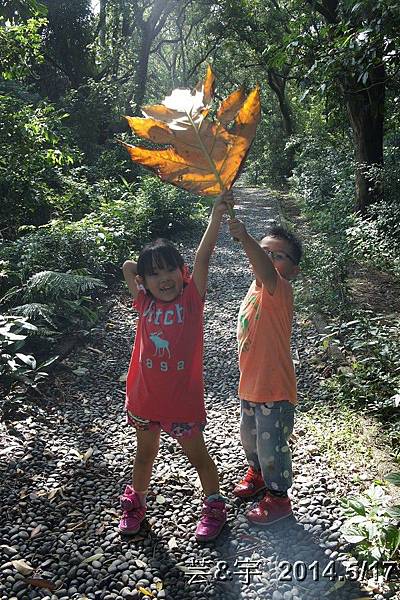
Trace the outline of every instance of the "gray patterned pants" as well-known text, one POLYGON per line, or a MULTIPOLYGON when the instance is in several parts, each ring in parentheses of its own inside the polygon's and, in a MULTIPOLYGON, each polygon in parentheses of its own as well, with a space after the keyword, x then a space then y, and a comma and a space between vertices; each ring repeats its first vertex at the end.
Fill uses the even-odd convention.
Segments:
POLYGON ((249 464, 257 470, 261 470, 267 488, 276 491, 286 492, 292 485, 292 467, 291 452, 288 441, 294 427, 294 405, 287 401, 280 401, 262 404, 241 400, 241 416, 240 431, 242 444, 249 464))

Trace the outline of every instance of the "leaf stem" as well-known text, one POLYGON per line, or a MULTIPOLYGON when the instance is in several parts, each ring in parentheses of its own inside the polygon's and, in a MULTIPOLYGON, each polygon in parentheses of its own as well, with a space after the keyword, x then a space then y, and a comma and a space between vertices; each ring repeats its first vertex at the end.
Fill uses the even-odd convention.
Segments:
MULTIPOLYGON (((221 192, 222 194, 225 189, 225 187, 221 178, 218 172, 215 164, 212 158, 209 154, 206 148, 200 135, 199 130, 203 121, 204 116, 200 122, 200 126, 198 129, 192 118, 190 113, 186 113, 191 124, 194 130, 200 146, 205 156, 208 161, 209 165, 217 180, 220 186, 221 192)), ((228 213, 230 218, 234 218, 235 216, 232 206, 228 205, 228 213)))

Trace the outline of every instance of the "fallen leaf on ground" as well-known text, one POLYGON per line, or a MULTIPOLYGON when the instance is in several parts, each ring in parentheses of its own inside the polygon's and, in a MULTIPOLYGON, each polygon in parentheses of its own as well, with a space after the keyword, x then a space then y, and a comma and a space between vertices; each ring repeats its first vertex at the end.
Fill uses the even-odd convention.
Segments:
POLYGON ((32 530, 30 534, 30 538, 32 539, 39 536, 41 532, 43 526, 39 525, 32 530))
POLYGON ((171 537, 168 542, 168 546, 171 550, 178 547, 175 537, 171 537))
POLYGON ((83 462, 86 463, 93 454, 94 450, 91 446, 83 455, 82 458, 83 462))
POLYGON ((98 553, 82 560, 81 564, 89 564, 94 561, 104 556, 104 554, 102 553, 98 553))
POLYGON ((88 349, 101 355, 102 355, 105 353, 100 350, 96 348, 89 346, 87 346, 88 349))
POLYGON ((344 586, 346 584, 346 580, 339 580, 335 582, 335 584, 323 595, 327 596, 344 586))
POLYGON ((155 597, 153 593, 150 591, 142 587, 139 587, 138 590, 140 593, 146 596, 151 597, 155 597))
POLYGON ((137 566, 137 567, 142 568, 146 567, 147 569, 147 564, 145 563, 141 560, 140 559, 136 559, 135 562, 137 566))
POLYGON ((81 528, 86 526, 87 522, 85 521, 81 521, 81 522, 74 524, 69 525, 67 528, 68 531, 74 531, 81 528))
POLYGON ((57 495, 59 495, 63 496, 62 491, 63 493, 63 487, 61 486, 62 487, 55 488, 49 491, 47 495, 47 496, 50 501, 54 500, 57 495))
POLYGON ((36 587, 48 589, 52 591, 56 590, 56 584, 51 581, 45 579, 37 578, 29 578, 24 580, 26 581, 24 582, 34 587, 36 587))
POLYGON ((13 566, 17 571, 23 575, 30 575, 34 570, 34 568, 28 563, 24 560, 22 559, 20 560, 15 560, 11 561, 13 566))
POLYGON ((72 372, 78 376, 82 376, 87 374, 89 371, 90 370, 84 367, 78 367, 77 369, 73 369, 72 372))

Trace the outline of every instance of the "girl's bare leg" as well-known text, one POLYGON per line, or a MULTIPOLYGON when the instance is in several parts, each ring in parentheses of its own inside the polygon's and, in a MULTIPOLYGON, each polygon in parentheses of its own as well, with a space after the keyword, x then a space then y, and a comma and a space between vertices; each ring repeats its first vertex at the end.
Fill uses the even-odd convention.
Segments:
POLYGON ((147 431, 137 430, 137 449, 134 462, 133 471, 133 488, 139 492, 144 492, 148 489, 152 473, 153 464, 159 449, 160 431, 147 431))
POLYGON ((204 494, 208 496, 219 493, 219 479, 216 466, 212 459, 208 453, 202 432, 192 437, 187 438, 183 437, 178 439, 183 451, 198 474, 203 488, 204 494))

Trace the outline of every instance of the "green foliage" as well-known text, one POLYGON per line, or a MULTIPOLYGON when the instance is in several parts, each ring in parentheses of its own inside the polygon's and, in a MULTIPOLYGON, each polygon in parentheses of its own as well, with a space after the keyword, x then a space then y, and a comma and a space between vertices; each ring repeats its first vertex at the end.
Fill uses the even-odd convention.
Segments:
MULTIPOLYGON (((70 89, 64 96, 60 104, 68 115, 66 123, 70 129, 78 146, 84 153, 87 161, 91 164, 98 162, 103 151, 106 140, 112 136, 112 128, 118 124, 122 131, 125 126, 125 119, 123 123, 118 107, 118 86, 110 81, 97 81, 93 79, 88 79, 78 87, 70 89)), ((98 170, 98 179, 108 178, 109 173, 98 170)), ((122 149, 118 148, 114 154, 118 153, 120 163, 123 154, 122 149)), ((125 164, 128 164, 128 159, 125 155, 125 164)))
POLYGON ((336 374, 326 381, 326 387, 338 402, 342 401, 351 406, 360 406, 370 414, 377 416, 387 424, 387 431, 392 440, 394 448, 398 447, 400 440, 400 431, 396 398, 400 388, 400 371, 397 358, 400 354, 400 326, 396 317, 391 318, 379 316, 370 311, 364 311, 355 314, 353 320, 337 325, 331 325, 329 334, 322 339, 325 346, 332 340, 339 348, 348 361, 348 365, 339 367, 336 374))
POLYGON ((205 217, 205 209, 203 205, 195 201, 185 192, 164 184, 157 179, 149 177, 143 179, 140 184, 118 184, 104 181, 94 185, 94 193, 97 197, 98 206, 96 212, 88 214, 79 221, 67 222, 60 219, 30 231, 15 241, 0 246, 0 257, 3 261, 3 277, 0 281, 3 287, 3 292, 10 287, 24 281, 38 271, 83 269, 94 275, 119 274, 122 262, 131 255, 140 251, 141 247, 151 239, 161 235, 169 237, 184 233, 205 217))
POLYGON ((26 22, 18 24, 12 21, 6 21, 0 16, 0 54, 1 58, 0 67, 0 77, 5 80, 20 79, 30 73, 31 66, 37 62, 44 60, 41 51, 41 38, 40 31, 46 23, 46 19, 40 18, 30 18, 26 22))
POLYGON ((95 31, 93 25, 90 0, 59 0, 55 2, 51 0, 41 0, 47 9, 47 25, 43 33, 43 47, 46 57, 46 61, 42 66, 37 68, 39 75, 38 85, 41 89, 42 95, 56 101, 70 89, 76 89, 96 74, 95 58, 92 46, 95 31))
POLYGON ((289 162, 288 151, 286 145, 286 138, 279 119, 271 110, 270 113, 266 119, 260 123, 256 137, 248 156, 245 167, 245 181, 247 185, 270 185, 279 187, 286 183, 289 170, 289 162))
POLYGON ((354 205, 354 179, 352 174, 353 168, 352 162, 349 158, 350 148, 337 139, 327 136, 320 136, 310 135, 303 138, 296 138, 300 150, 297 157, 297 165, 291 180, 292 187, 301 196, 306 214, 311 220, 313 227, 319 231, 323 231, 330 235, 345 240, 345 229, 352 224, 354 205))
POLYGON ((323 233, 315 233, 307 241, 301 265, 302 275, 295 287, 297 304, 308 311, 313 310, 329 315, 344 314, 348 311, 349 291, 347 279, 347 269, 348 255, 346 247, 332 243, 327 235, 323 233))
POLYGON ((5 415, 10 407, 10 395, 18 393, 23 395, 30 389, 37 389, 37 387, 47 376, 45 369, 58 358, 54 357, 38 365, 34 355, 21 352, 26 344, 29 335, 37 333, 37 329, 34 325, 30 323, 26 317, 11 315, 8 316, 0 315, 0 374, 2 394, 2 401, 0 404, 0 411, 5 415))
MULTIPOLYGON (((399 557, 400 539, 400 532, 397 525, 400 517, 400 505, 393 505, 393 500, 386 492, 382 482, 374 482, 362 495, 342 501, 342 505, 347 519, 342 529, 343 538, 354 545, 353 553, 360 559, 365 560, 370 567, 377 561, 394 560, 399 557)), ((395 481, 398 486, 399 473, 395 481)))
POLYGON ((12 312, 32 321, 38 328, 37 335, 55 337, 61 333, 92 325, 97 320, 97 312, 92 308, 94 296, 106 285, 96 278, 69 272, 65 273, 50 271, 43 271, 33 274, 23 286, 11 288, 1 300, 2 304, 11 308, 12 312))
POLYGON ((398 201, 400 190, 400 152, 399 139, 388 139, 385 154, 386 159, 383 171, 375 169, 370 175, 372 179, 383 183, 383 188, 385 192, 385 199, 369 208, 368 217, 361 218, 358 214, 354 219, 354 225, 346 230, 349 242, 354 251, 355 257, 361 262, 372 265, 379 269, 392 273, 400 280, 400 205, 398 201))
POLYGON ((0 219, 8 227, 2 233, 12 237, 19 225, 35 223, 39 224, 47 221, 50 210, 51 199, 59 186, 61 169, 73 162, 74 153, 66 141, 61 139, 63 119, 65 115, 49 104, 34 105, 13 95, 0 95, 0 219))
POLYGON ((354 222, 353 202, 354 196, 354 183, 347 145, 339 146, 339 140, 322 131, 319 137, 316 132, 322 123, 317 121, 318 125, 313 125, 304 137, 293 138, 292 143, 296 142, 298 147, 297 164, 290 182, 299 199, 300 204, 313 231, 306 243, 302 270, 306 283, 304 290, 300 281, 301 292, 298 296, 300 303, 307 303, 320 312, 332 315, 347 313, 349 305, 348 265, 352 252, 346 232, 354 222))

